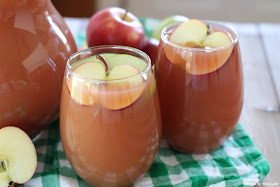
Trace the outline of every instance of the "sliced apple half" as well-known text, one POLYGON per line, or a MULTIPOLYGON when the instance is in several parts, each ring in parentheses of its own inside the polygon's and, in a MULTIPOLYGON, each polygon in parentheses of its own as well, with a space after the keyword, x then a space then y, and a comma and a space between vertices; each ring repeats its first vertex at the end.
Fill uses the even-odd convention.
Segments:
POLYGON ((87 62, 82 64, 73 70, 77 74, 90 79, 105 79, 106 76, 105 71, 104 65, 99 64, 101 63, 95 62, 87 62))
POLYGON ((161 21, 159 25, 155 28, 151 36, 151 37, 156 39, 159 40, 160 40, 161 36, 161 33, 164 28, 165 27, 173 23, 180 22, 184 22, 190 19, 184 16, 179 15, 175 15, 173 16, 168 17, 161 21))
POLYGON ((225 46, 230 44, 232 41, 231 37, 225 32, 213 32, 213 30, 207 32, 208 29, 206 24, 202 20, 192 19, 178 26, 170 36, 170 41, 178 45, 185 47, 201 48, 205 48, 205 50, 190 50, 182 49, 171 46, 167 44, 165 48, 166 57, 173 63, 178 64, 185 65, 186 69, 188 73, 196 75, 209 73, 214 71, 221 67, 228 59, 232 53, 233 47, 229 46, 219 50, 211 50, 212 48, 216 48, 225 46))
POLYGON ((122 64, 127 64, 133 66, 139 70, 140 72, 146 69, 146 63, 142 60, 141 59, 131 55, 125 54, 120 54, 112 56, 111 56, 107 58, 106 59, 107 62, 109 67, 109 70, 111 70, 116 66, 122 64))
POLYGON ((229 35, 224 32, 213 32, 213 33, 207 36, 203 42, 203 44, 201 45, 209 47, 214 48, 225 46, 231 43, 232 41, 232 40, 229 35))
POLYGON ((122 79, 118 82, 111 82, 113 83, 108 82, 104 89, 100 94, 100 100, 103 106, 107 108, 112 110, 116 110, 124 108, 130 105, 136 101, 140 96, 142 93, 144 89, 143 84, 143 79, 141 75, 139 70, 133 66, 126 64, 120 64, 115 66, 114 66, 110 72, 107 78, 109 80, 122 79), (124 79, 122 78, 126 78, 128 79, 124 79), (133 76, 136 75, 138 76, 133 76))
POLYGON ((0 186, 8 186, 10 182, 21 184, 26 182, 31 179, 35 172, 37 165, 37 157, 35 147, 31 139, 25 132, 18 128, 9 126, 4 128, 0 129, 0 186))
MULTIPOLYGON (((84 105, 91 105, 95 103, 98 103, 98 98, 99 94, 97 94, 98 90, 98 86, 93 83, 87 81, 89 80, 85 80, 74 76, 71 76, 71 81, 67 81, 68 87, 71 94, 71 97, 78 103, 84 105)), ((90 62, 86 62, 82 64, 81 64, 74 69, 74 73, 90 79, 95 79, 104 80, 106 79, 105 66, 100 64, 100 62, 93 61, 90 62)))
MULTIPOLYGON (((78 61, 78 63, 74 64, 72 68, 73 69, 74 69, 80 65, 87 62, 97 62, 101 64, 105 69, 105 67, 104 63, 100 60, 98 59, 96 55, 92 56, 84 58, 83 59, 78 61)), ((116 55, 117 54, 109 53, 106 53, 102 54, 102 56, 106 61, 107 59, 107 58, 111 57, 116 55)))
POLYGON ((171 42, 181 46, 190 47, 196 46, 197 45, 201 45, 204 39, 206 38, 207 34, 207 26, 203 21, 196 19, 191 19, 179 25, 170 36, 170 40, 171 42))
MULTIPOLYGON (((183 47, 193 47, 197 46, 202 45, 203 41, 207 36, 207 30, 208 30, 207 26, 203 21, 196 19, 191 19, 179 25, 174 31, 171 35, 169 40, 173 43, 183 47)), ((185 53, 182 49, 171 46, 167 44, 165 47, 165 52, 167 57, 171 62, 176 64, 183 63, 184 63, 184 57, 185 53)))
MULTIPOLYGON (((3 168, 0 168, 0 187, 8 187, 10 182, 10 178, 8 174, 5 172, 4 174, 5 169, 4 171, 3 168)), ((1 165, 0 167, 2 167, 1 165)))
POLYGON ((143 91, 143 85, 142 87, 143 79, 138 68, 143 69, 146 67, 143 61, 137 58, 130 55, 125 55, 121 54, 120 56, 116 54, 105 59, 103 55, 98 55, 95 59, 99 60, 92 62, 85 62, 76 67, 74 70, 75 73, 89 79, 101 80, 109 80, 105 82, 104 82, 99 85, 93 83, 89 80, 85 80, 78 77, 72 76, 71 81, 67 82, 71 95, 74 100, 80 104, 85 105, 91 105, 95 103, 100 103, 109 109, 114 110, 125 108, 131 104, 140 97, 143 91), (110 82, 110 80, 114 80, 117 79, 124 79, 122 80, 110 82), (137 74, 139 76, 132 76, 137 74), (104 64, 102 66, 100 62, 104 64))
MULTIPOLYGON (((219 50, 206 52, 204 51, 198 51, 190 52, 185 55, 186 65, 186 71, 191 74, 197 75, 209 73, 214 71, 220 68, 229 58, 232 52, 233 48, 233 46, 229 46, 219 50)), ((231 43, 233 41, 232 40, 229 35, 223 32, 213 32, 213 33, 207 36, 203 43, 203 46, 210 48, 208 49, 215 48, 225 46, 231 43)))

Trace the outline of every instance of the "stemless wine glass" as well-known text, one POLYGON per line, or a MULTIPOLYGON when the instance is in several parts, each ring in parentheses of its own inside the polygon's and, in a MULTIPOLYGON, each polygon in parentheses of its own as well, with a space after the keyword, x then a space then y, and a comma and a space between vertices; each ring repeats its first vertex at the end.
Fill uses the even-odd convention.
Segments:
MULTIPOLYGON (((80 177, 90 184, 98 186, 127 186, 132 184, 143 176, 150 167, 156 156, 159 146, 161 134, 161 120, 159 102, 154 75, 152 71, 150 58, 143 52, 133 48, 121 46, 100 46, 87 49, 74 54, 69 59, 66 67, 62 91, 60 118, 60 131, 63 147, 70 164, 80 177), (98 54, 105 56, 125 54, 139 58, 145 65, 144 70, 135 75, 125 78, 110 80, 101 80, 84 77, 74 72, 74 68, 89 61, 95 61, 98 54)), ((123 58, 114 58, 120 60, 108 63, 123 64, 123 58)))
POLYGON ((171 146, 179 151, 193 153, 206 153, 216 149, 221 146, 226 139, 231 135, 238 121, 241 111, 243 103, 243 73, 237 34, 235 30, 213 22, 204 22, 216 31, 221 31, 226 33, 231 37, 232 41, 230 44, 222 47, 212 48, 207 47, 203 48, 182 47, 173 43, 169 40, 170 36, 180 23, 175 23, 164 28, 162 32, 155 72, 159 94, 162 115, 163 129, 163 135, 171 146))

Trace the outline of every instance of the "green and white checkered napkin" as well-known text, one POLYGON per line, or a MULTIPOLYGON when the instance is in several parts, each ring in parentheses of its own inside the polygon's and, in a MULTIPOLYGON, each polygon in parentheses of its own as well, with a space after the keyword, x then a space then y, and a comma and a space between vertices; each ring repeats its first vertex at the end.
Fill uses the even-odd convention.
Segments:
MULTIPOLYGON (((252 186, 260 181, 266 176, 269 171, 269 167, 268 163, 258 150, 250 138, 239 123, 234 132, 224 144, 224 145, 217 150, 209 154, 186 154, 178 152, 170 148, 164 139, 162 140, 158 154, 151 168, 142 179, 138 183, 133 186, 138 187, 144 187, 175 186, 180 187, 193 186, 197 187, 206 186, 214 186, 218 187, 227 186, 231 187, 236 186, 252 186)), ((38 157, 38 164, 36 172, 33 178, 28 182, 21 186, 28 187, 86 187, 90 186, 79 177, 77 175, 67 160, 60 140, 59 127, 59 122, 57 121, 48 128, 42 131, 39 138, 35 143, 38 157)), ((160 22, 155 19, 144 19, 140 19, 144 26, 146 35, 150 36, 154 26, 160 22)), ((78 47, 85 43, 85 33, 83 32, 75 36, 78 47)))
MULTIPOLYGON (((261 181, 266 176, 269 171, 269 166, 266 160, 261 154, 239 123, 231 137, 217 150, 209 154, 187 154, 181 153, 170 148, 164 139, 162 140, 158 154, 151 168, 142 179, 134 187, 171 186, 183 187, 188 186, 230 186, 251 186, 261 181)), ((23 185, 25 187, 86 187, 90 186, 78 177, 67 160, 60 139, 58 121, 48 128, 42 131, 39 138, 35 143, 38 156, 38 164, 36 173, 30 181, 23 185)))

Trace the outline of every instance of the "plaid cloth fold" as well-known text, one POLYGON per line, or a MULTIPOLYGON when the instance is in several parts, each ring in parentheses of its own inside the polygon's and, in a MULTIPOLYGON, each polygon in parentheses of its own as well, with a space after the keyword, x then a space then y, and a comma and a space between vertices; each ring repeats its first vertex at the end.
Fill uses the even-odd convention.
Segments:
MULTIPOLYGON (((164 138, 162 140, 158 154, 151 168, 146 174, 134 187, 152 187, 171 186, 182 187, 191 186, 198 187, 205 186, 218 187, 227 186, 231 187, 240 186, 253 186, 264 178, 268 173, 270 169, 268 163, 258 150, 250 138, 239 123, 233 133, 223 145, 222 147, 209 154, 186 154, 178 152, 170 148, 164 138)), ((22 186, 27 187, 86 187, 90 186, 77 175, 67 160, 60 140, 59 127, 59 121, 57 121, 41 132, 39 137, 35 143, 38 157, 38 164, 36 172, 32 179, 22 186)), ((153 29, 159 22, 159 20, 150 18, 149 19, 141 18, 139 19, 143 23, 147 38, 151 35, 153 29)), ((85 37, 85 33, 83 32, 75 36, 78 47, 84 45, 85 37)))
MULTIPOLYGON (((269 171, 269 167, 268 163, 258 150, 240 124, 238 124, 232 135, 220 148, 213 152, 208 154, 184 154, 170 148, 164 138, 162 140, 158 154, 151 168, 146 174, 134 187, 146 187, 174 186, 178 187, 193 186, 231 186, 252 186, 261 181, 266 176, 269 171)), ((35 143, 38 156, 38 165, 36 173, 32 179, 22 186, 27 187, 86 187, 90 186, 77 175, 67 160, 60 140, 59 129, 59 122, 57 121, 48 128, 42 131, 35 143)))

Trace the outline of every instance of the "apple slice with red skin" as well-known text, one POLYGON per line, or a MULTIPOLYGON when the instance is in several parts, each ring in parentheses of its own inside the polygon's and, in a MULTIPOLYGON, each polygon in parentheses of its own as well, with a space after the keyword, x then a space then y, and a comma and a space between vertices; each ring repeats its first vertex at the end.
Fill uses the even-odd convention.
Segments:
POLYGON ((197 75, 209 73, 214 71, 221 67, 228 59, 232 52, 233 47, 228 45, 232 43, 232 40, 230 36, 224 32, 209 32, 206 24, 200 20, 192 19, 178 26, 170 36, 170 42, 174 43, 183 47, 201 48, 205 48, 205 50, 187 50, 183 48, 178 47, 178 48, 166 44, 165 49, 165 53, 167 57, 172 63, 176 64, 180 64, 186 67, 186 71, 191 74, 197 75), (223 49, 217 50, 210 50, 213 48, 223 47, 224 46, 228 46, 223 49))
MULTIPOLYGON (((139 98, 143 91, 143 79, 141 75, 139 70, 135 67, 128 64, 115 64, 110 71, 108 64, 104 58, 100 55, 96 58, 105 64, 103 66, 98 62, 86 62, 78 66, 74 69, 74 73, 89 79, 104 81, 108 80, 108 82, 104 82, 99 85, 96 85, 90 81, 85 80, 78 77, 72 76, 72 83, 68 81, 68 87, 70 91, 71 95, 74 100, 80 104, 85 105, 90 105, 99 103, 111 110, 116 110, 124 108, 130 105, 139 98), (110 81, 111 80, 117 80, 115 81, 110 81)), ((123 61, 124 59, 130 60, 132 56, 128 55, 124 57, 126 58, 120 57, 123 61)), ((115 58, 119 55, 114 55, 115 58)), ((125 61, 121 62, 125 63, 125 61)))
MULTIPOLYGON (((100 97, 101 104, 109 109, 114 110, 125 108, 133 103, 139 98, 143 91, 143 87, 142 86, 143 80, 140 75, 134 76, 140 73, 138 69, 130 65, 126 64, 112 64, 114 62, 122 62, 128 60, 133 60, 138 63, 139 58, 129 55, 124 54, 120 54, 113 57, 123 57, 120 59, 111 60, 111 69, 109 73, 109 68, 108 64, 102 56, 98 55, 97 54, 97 58, 102 61, 105 65, 106 69, 107 80, 119 80, 119 82, 109 83, 105 84, 105 92, 101 92, 100 97), (128 78, 128 80, 120 80, 124 78, 128 78)), ((128 62, 132 63, 131 61, 128 62)))
MULTIPOLYGON (((192 52, 191 58, 189 54, 185 55, 186 65, 186 69, 189 73, 197 75, 209 73, 214 71, 220 68, 229 58, 232 52, 233 48, 233 46, 228 46, 223 49, 218 50, 209 52, 200 51, 192 52)), ((229 35, 223 32, 213 32, 213 33, 207 36, 202 45, 207 47, 214 48, 225 46, 231 44, 232 40, 229 35)))
POLYGON ((127 64, 132 66, 138 69, 140 72, 146 69, 146 65, 144 61, 137 57, 131 55, 125 54, 117 54, 119 55, 109 56, 109 57, 105 59, 108 65, 110 71, 111 70, 115 67, 115 66, 123 64, 127 64))
POLYGON ((8 186, 9 182, 20 184, 24 183, 31 179, 35 172, 37 164, 37 156, 35 146, 30 138, 25 132, 20 129, 16 127, 8 126, 0 129, 0 186, 8 186))
MULTIPOLYGON (((71 76, 71 80, 67 82, 68 88, 70 92, 72 98, 78 103, 82 105, 91 105, 99 102, 99 94, 97 94, 98 90, 97 89, 97 85, 93 85, 95 84, 87 81, 89 80, 85 80, 79 77, 73 76, 71 76)), ((84 77, 91 79, 102 80, 106 77, 104 65, 102 65, 98 62, 94 62, 90 61, 92 62, 86 62, 77 66, 73 71, 77 74, 84 77)))
MULTIPOLYGON (((97 62, 101 64, 105 69, 105 66, 103 62, 97 58, 97 55, 92 56, 92 54, 89 55, 91 56, 83 58, 81 55, 81 61, 80 59, 77 63, 73 64, 72 69, 74 69, 80 65, 81 64, 89 62, 97 62)), ((117 54, 109 53, 105 53, 101 55, 103 56, 102 57, 107 61, 107 59, 111 57, 116 55, 117 54)))
POLYGON ((161 33, 163 29, 167 26, 171 24, 180 22, 184 22, 190 19, 184 16, 178 15, 172 15, 174 16, 167 17, 161 21, 157 27, 156 27, 152 33, 151 37, 156 39, 159 40, 160 40, 161 36, 161 33))
POLYGON ((102 105, 109 109, 114 110, 125 108, 133 103, 139 98, 142 93, 144 89, 143 84, 143 79, 141 75, 139 74, 140 72, 138 69, 130 65, 124 64, 119 64, 121 65, 116 65, 110 72, 107 78, 109 80, 114 80, 119 79, 119 82, 111 82, 113 83, 108 82, 101 93, 100 94, 100 101, 102 105), (122 79, 126 77, 129 77, 126 79, 122 79))
POLYGON ((170 37, 170 41, 178 45, 188 47, 193 47, 197 45, 201 45, 203 41, 207 36, 207 29, 208 31, 207 25, 201 20, 195 19, 191 19, 179 25, 174 31, 170 37))
MULTIPOLYGON (((180 24, 174 31, 171 35, 169 40, 173 43, 183 47, 194 47, 194 46, 202 44, 203 40, 203 39, 207 37, 207 26, 203 21, 196 19, 192 19, 180 24)), ((185 53, 182 49, 171 46, 167 44, 165 47, 165 52, 167 57, 172 63, 179 64, 185 62, 184 57, 185 53)))

